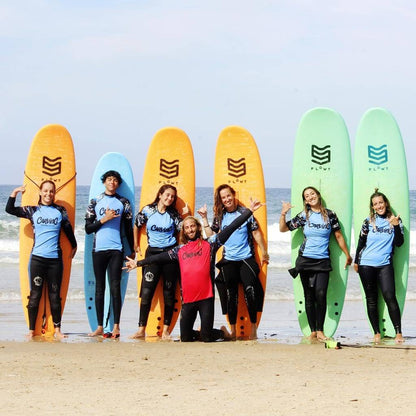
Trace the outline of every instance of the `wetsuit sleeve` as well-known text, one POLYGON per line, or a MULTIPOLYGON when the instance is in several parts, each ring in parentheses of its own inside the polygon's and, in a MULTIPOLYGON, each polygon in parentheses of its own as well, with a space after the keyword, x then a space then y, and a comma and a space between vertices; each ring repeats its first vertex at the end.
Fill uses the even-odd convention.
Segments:
POLYGON ((211 229, 214 233, 218 233, 220 230, 220 221, 218 217, 214 217, 211 227, 211 229))
POLYGON ((133 234, 132 219, 131 215, 129 216, 124 216, 124 228, 127 241, 130 247, 131 252, 135 251, 134 250, 134 239, 133 234))
POLYGON ((24 208, 26 207, 16 207, 15 204, 16 198, 14 197, 9 197, 5 209, 7 213, 16 216, 20 218, 26 218, 30 219, 30 215, 29 211, 24 208))
POLYGON ((87 234, 91 234, 98 231, 101 228, 102 224, 99 220, 96 220, 96 216, 95 209, 96 201, 92 199, 87 209, 86 215, 85 218, 85 230, 87 234))
POLYGON ((367 220, 365 220, 362 226, 360 233, 359 239, 357 244, 356 253, 354 261, 355 264, 359 264, 360 254, 364 247, 366 246, 368 233, 369 228, 369 224, 367 220))
POLYGON ((338 218, 335 212, 328 210, 327 210, 329 221, 330 221, 331 229, 333 232, 337 231, 341 229, 338 218))
POLYGON ((62 219, 62 221, 61 226, 63 231, 67 237, 73 249, 77 247, 77 243, 73 230, 72 226, 69 220, 67 212, 65 208, 61 207, 62 219))
POLYGON ((245 209, 232 223, 219 233, 217 238, 217 242, 223 245, 237 228, 238 228, 246 222, 252 215, 252 211, 248 209, 245 209))
POLYGON ((286 224, 290 231, 300 228, 304 226, 306 221, 303 215, 302 216, 303 212, 300 212, 300 213, 290 220, 286 222, 286 224))
POLYGON ((139 261, 137 261, 137 266, 140 267, 156 263, 168 263, 174 260, 178 261, 178 251, 180 247, 181 246, 178 246, 168 251, 153 255, 150 256, 143 259, 139 261))
POLYGON ((402 222, 399 218, 399 224, 395 226, 394 227, 394 234, 393 245, 399 247, 404 243, 404 239, 403 226, 402 222))

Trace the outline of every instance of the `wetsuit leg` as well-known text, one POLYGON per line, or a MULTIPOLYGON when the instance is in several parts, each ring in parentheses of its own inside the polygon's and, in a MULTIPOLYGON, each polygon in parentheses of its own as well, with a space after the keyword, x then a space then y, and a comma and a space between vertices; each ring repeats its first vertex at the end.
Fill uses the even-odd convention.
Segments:
POLYGON ((369 266, 359 266, 358 270, 361 282, 365 293, 366 299, 367 312, 370 323, 375 334, 380 334, 379 320, 378 313, 378 296, 377 273, 377 269, 373 267, 369 266))
POLYGON ((395 290, 394 269, 392 265, 386 265, 378 269, 379 282, 381 291, 385 302, 388 308, 390 318, 393 324, 396 333, 401 333, 401 322, 400 309, 396 297, 395 290))
POLYGON ((123 252, 116 250, 111 250, 108 267, 108 271, 110 288, 114 318, 114 324, 119 324, 120 322, 121 309, 122 305, 121 294, 121 277, 123 262, 123 252))
POLYGON ((250 258, 240 262, 240 278, 243 285, 245 299, 251 323, 256 325, 257 321, 257 301, 256 297, 257 295, 255 291, 256 279, 258 279, 258 271, 259 269, 256 263, 254 258, 250 258))
POLYGON ((158 283, 160 278, 161 272, 161 266, 156 264, 152 264, 145 267, 142 272, 142 280, 140 294, 140 307, 139 320, 138 327, 146 327, 153 297, 158 283))
POLYGON ((201 328, 200 335, 201 341, 206 342, 210 342, 215 341, 214 334, 213 326, 214 322, 214 297, 205 299, 198 302, 198 307, 201 323, 201 328))
POLYGON ((327 293, 329 278, 329 272, 320 272, 316 274, 315 292, 316 310, 316 331, 324 331, 324 324, 327 306, 327 293))
POLYGON ((198 307, 197 309, 196 301, 192 303, 187 303, 182 305, 181 313, 180 318, 180 338, 182 342, 192 342, 198 340, 199 334, 198 332, 193 330, 193 328, 197 315, 198 307))
POLYGON ((43 285, 47 274, 45 265, 40 257, 32 255, 30 261, 30 270, 31 288, 27 307, 28 311, 29 325, 29 330, 35 330, 36 321, 38 313, 40 300, 42 295, 43 285))
POLYGON ((97 252, 93 252, 93 264, 95 279, 96 288, 95 289, 95 303, 97 319, 98 326, 103 326, 104 304, 104 299, 106 280, 106 272, 109 260, 108 251, 101 251, 97 252))
POLYGON ((311 287, 309 283, 312 274, 307 272, 301 272, 300 274, 301 282, 303 287, 305 300, 305 309, 309 325, 311 332, 316 332, 317 328, 316 327, 316 318, 315 295, 315 291, 314 287, 311 287))
POLYGON ((175 295, 176 289, 179 273, 179 266, 177 262, 174 262, 163 265, 162 275, 163 281, 164 308, 164 325, 169 326, 171 323, 175 305, 175 295))
POLYGON ((61 327, 61 319, 62 315, 61 298, 60 293, 62 281, 63 267, 62 258, 56 259, 46 259, 49 264, 47 272, 47 276, 48 292, 51 312, 54 328, 61 327))
POLYGON ((228 261, 222 265, 221 270, 223 274, 226 287, 227 291, 227 310, 229 322, 232 325, 236 324, 237 317, 238 297, 238 286, 240 278, 239 267, 239 262, 228 261))

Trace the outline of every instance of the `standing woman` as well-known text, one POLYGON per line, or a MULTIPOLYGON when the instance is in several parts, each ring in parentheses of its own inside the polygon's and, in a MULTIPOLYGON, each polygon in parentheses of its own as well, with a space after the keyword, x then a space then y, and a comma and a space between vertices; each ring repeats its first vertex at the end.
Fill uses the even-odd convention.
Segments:
POLYGON ((95 278, 96 282, 95 303, 97 318, 97 329, 88 336, 97 336, 102 335, 106 338, 111 338, 115 339, 120 337, 120 318, 122 305, 121 290, 121 277, 123 262, 123 247, 121 235, 123 227, 131 251, 133 254, 133 240, 132 219, 133 215, 129 200, 116 192, 122 182, 122 178, 118 171, 110 170, 102 175, 101 179, 104 185, 105 191, 96 198, 91 200, 86 212, 85 223, 85 230, 87 234, 95 233, 92 257, 95 278), (114 316, 114 325, 111 333, 104 334, 104 304, 107 269, 109 279, 111 298, 114 316))
MULTIPOLYGON (((234 232, 224 245, 223 258, 217 265, 222 273, 227 291, 227 310, 231 331, 231 336, 234 340, 236 336, 236 328, 238 301, 238 284, 242 283, 251 325, 250 339, 257 339, 257 312, 262 310, 264 296, 264 292, 258 277, 259 267, 255 259, 253 240, 257 243, 262 254, 262 263, 268 263, 269 259, 264 240, 255 217, 251 216, 234 232)), ((214 200, 214 220, 210 228, 207 218, 206 206, 197 211, 202 216, 205 232, 208 237, 223 230, 231 224, 234 219, 241 215, 245 208, 239 205, 235 190, 227 184, 222 184, 215 189, 214 200)))
POLYGON ((396 343, 404 342, 401 329, 401 320, 400 311, 395 292, 395 284, 393 262, 393 252, 395 246, 399 247, 404 243, 403 225, 399 215, 395 216, 392 212, 389 199, 376 188, 370 199, 370 215, 364 220, 359 237, 354 264, 354 268, 359 274, 366 297, 367 311, 370 322, 374 332, 374 342, 379 343, 381 338, 379 325, 378 304, 378 285, 380 288, 396 333, 395 339, 396 343))
POLYGON ((280 232, 292 231, 299 228, 303 229, 304 239, 300 248, 295 268, 288 271, 295 278, 299 272, 304 292, 306 313, 311 333, 310 338, 316 338, 320 340, 328 339, 324 333, 324 323, 327 305, 327 292, 329 280, 329 273, 332 269, 329 252, 330 235, 333 232, 339 246, 346 256, 345 268, 353 262, 341 231, 338 219, 334 212, 324 207, 320 193, 316 188, 309 186, 302 191, 304 210, 286 223, 286 214, 293 206, 288 202, 282 202, 282 209, 279 224, 280 232))
MULTIPOLYGON (((171 185, 162 185, 158 191, 154 201, 150 204, 145 206, 136 216, 134 230, 135 251, 142 255, 140 248, 140 235, 139 231, 141 227, 145 226, 148 240, 148 247, 145 254, 145 258, 168 251, 177 245, 176 235, 180 230, 182 218, 176 208, 177 195, 177 191, 175 187, 171 185)), ((162 339, 169 339, 170 335, 168 331, 174 311, 176 287, 179 275, 179 267, 177 261, 170 261, 165 263, 154 263, 146 265, 143 269, 143 275, 140 292, 140 299, 141 297, 138 331, 130 337, 134 339, 144 338, 152 300, 158 283, 161 276, 163 276, 164 318, 162 335, 162 339)), ((184 213, 188 210, 185 206, 184 213)))
POLYGON ((37 206, 30 206, 16 207, 15 202, 17 194, 25 192, 25 186, 18 187, 13 190, 6 205, 6 212, 17 217, 29 219, 32 225, 34 234, 34 243, 31 255, 29 269, 31 287, 28 304, 29 331, 28 338, 33 339, 44 282, 48 285, 49 300, 56 338, 61 339, 65 337, 61 330, 61 319, 62 313, 60 292, 63 272, 62 252, 59 241, 60 233, 62 229, 70 242, 72 247, 72 259, 77 251, 77 244, 72 227, 65 208, 54 203, 56 188, 54 182, 48 180, 41 183, 39 200, 37 206))

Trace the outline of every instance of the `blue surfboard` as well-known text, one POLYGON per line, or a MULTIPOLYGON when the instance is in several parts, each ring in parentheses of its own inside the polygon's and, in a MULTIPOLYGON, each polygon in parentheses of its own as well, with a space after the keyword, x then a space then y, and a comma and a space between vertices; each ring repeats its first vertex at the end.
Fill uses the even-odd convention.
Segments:
MULTIPOLYGON (((131 167, 127 159, 121 153, 111 152, 103 155, 97 164, 92 178, 89 195, 89 201, 95 198, 105 190, 104 186, 101 180, 101 176, 109 170, 115 170, 120 173, 123 181, 117 191, 118 194, 128 199, 130 203, 134 215, 134 180, 131 167)), ((92 254, 94 234, 86 235, 85 240, 84 263, 84 284, 86 308, 89 324, 93 332, 98 326, 95 305, 95 279, 92 260, 92 254)), ((109 282, 107 277, 105 294, 104 315, 104 333, 112 331, 114 322, 113 311, 111 301, 109 282)), ((123 303, 127 289, 128 279, 129 273, 123 271, 121 281, 121 293, 123 303)), ((133 248, 129 247, 125 235, 122 235, 122 239, 124 255, 130 255, 133 248)))

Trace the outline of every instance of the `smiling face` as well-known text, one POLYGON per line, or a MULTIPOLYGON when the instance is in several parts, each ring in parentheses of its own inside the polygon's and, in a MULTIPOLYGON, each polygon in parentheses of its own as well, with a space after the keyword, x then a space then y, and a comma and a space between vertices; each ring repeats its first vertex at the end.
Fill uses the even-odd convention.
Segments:
POLYGON ((382 216, 386 214, 387 206, 386 202, 382 196, 376 196, 372 198, 372 207, 375 213, 377 213, 377 215, 382 216))
POLYGON ((44 205, 50 205, 54 202, 55 192, 55 187, 54 183, 46 182, 42 184, 39 194, 40 194, 40 203, 44 205))
POLYGON ((304 203, 308 205, 313 209, 320 209, 321 204, 320 197, 316 191, 312 188, 306 188, 303 193, 303 197, 304 203))
POLYGON ((198 225, 194 219, 195 218, 191 218, 187 217, 183 222, 183 226, 182 224, 184 234, 188 240, 194 240, 199 237, 198 236, 198 225))
POLYGON ((223 188, 219 193, 220 198, 223 205, 226 211, 230 212, 235 211, 236 207, 237 209, 237 204, 236 199, 232 192, 231 192, 230 188, 223 188))
POLYGON ((109 195, 113 195, 115 194, 118 187, 119 187, 119 183, 118 179, 114 176, 108 176, 104 181, 105 193, 109 195))
POLYGON ((176 195, 176 191, 172 188, 168 188, 164 190, 163 193, 159 193, 159 203, 157 204, 161 204, 162 207, 166 207, 170 206, 174 203, 176 195))

